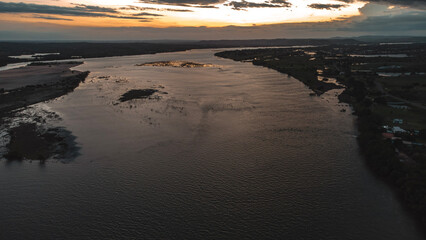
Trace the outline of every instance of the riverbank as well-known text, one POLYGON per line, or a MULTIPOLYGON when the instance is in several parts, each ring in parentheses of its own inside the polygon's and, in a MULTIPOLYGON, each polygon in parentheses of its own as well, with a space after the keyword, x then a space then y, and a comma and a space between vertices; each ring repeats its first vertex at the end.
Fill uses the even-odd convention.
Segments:
POLYGON ((156 42, 88 42, 53 42, 49 43, 43 42, 0 42, 0 67, 8 64, 32 61, 45 61, 88 58, 92 58, 135 55, 148 54, 183 51, 193 49, 200 49, 230 47, 254 47, 269 46, 324 45, 338 43, 345 44, 358 42, 357 40, 349 39, 275 39, 271 40, 259 39, 257 40, 201 41, 168 41, 164 42, 160 41, 156 42))
POLYGON ((0 72, 0 87, 1 91, 0 98, 0 117, 5 114, 7 114, 11 111, 37 103, 45 101, 59 97, 72 91, 88 76, 89 72, 82 72, 71 70, 69 69, 79 65, 83 62, 75 63, 66 63, 48 64, 38 64, 16 69, 9 70, 0 72))
POLYGON ((36 113, 22 117, 22 112, 31 105, 60 97, 74 90, 79 84, 85 80, 89 73, 71 70, 71 68, 82 64, 82 62, 66 62, 60 63, 33 64, 29 66, 17 69, 9 70, 0 72, 0 89, 2 89, 0 96, 0 123, 2 130, 7 133, 1 133, 10 140, 6 147, 6 151, 2 156, 9 160, 20 160, 24 159, 39 160, 43 161, 51 157, 64 158, 75 147, 72 134, 64 129, 58 128, 53 128, 46 125, 47 117, 36 113))
POLYGON ((319 83, 325 78, 332 78, 345 86, 345 90, 338 96, 340 101, 351 104, 357 119, 359 147, 365 158, 367 164, 373 172, 391 185, 395 190, 407 209, 418 221, 420 229, 426 229, 426 156, 425 133, 426 111, 416 106, 424 106, 424 99, 426 82, 415 73, 424 68, 424 60, 425 44, 405 46, 380 46, 376 45, 366 46, 326 46, 313 48, 285 49, 265 49, 219 52, 216 56, 228 58, 238 61, 250 61, 254 64, 274 69, 293 76, 305 84, 318 95, 328 90, 319 83), (377 71, 393 70, 389 65, 399 65, 410 75, 405 74, 404 79, 388 79, 378 76, 377 71), (406 54, 406 58, 380 57, 384 53, 406 54), (381 84, 385 84, 390 92, 398 94, 398 99, 378 88, 381 84), (402 99, 404 92, 412 92, 409 100, 402 99), (368 56, 365 52, 376 55, 368 56))
POLYGON ((302 54, 304 52, 296 52, 292 49, 254 49, 250 50, 241 50, 220 52, 215 54, 215 56, 232 59, 238 61, 248 61, 256 65, 267 67, 289 75, 295 77, 306 85, 318 95, 321 95, 329 90, 342 88, 342 86, 329 82, 323 78, 318 78, 318 71, 319 67, 316 62, 310 60, 311 56, 302 54))

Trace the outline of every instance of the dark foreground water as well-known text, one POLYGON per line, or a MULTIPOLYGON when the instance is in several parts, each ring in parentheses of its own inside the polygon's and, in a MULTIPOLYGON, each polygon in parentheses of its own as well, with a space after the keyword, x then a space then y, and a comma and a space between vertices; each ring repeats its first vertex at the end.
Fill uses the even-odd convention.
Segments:
POLYGON ((187 52, 87 60, 79 69, 92 71, 87 81, 72 93, 57 100, 35 107, 58 113, 63 119, 51 124, 64 127, 76 135, 81 155, 67 163, 52 160, 43 165, 33 162, 12 162, 0 161, 0 239, 347 239, 402 240, 421 239, 413 221, 403 210, 390 189, 368 171, 358 151, 355 135, 354 120, 349 111, 342 113, 332 92, 322 97, 309 97, 310 91, 301 83, 286 75, 265 68, 213 57, 213 50, 197 50, 187 52), (159 60, 188 60, 216 65, 210 68, 137 67, 135 64, 159 60), (161 98, 118 103, 120 95, 131 89, 153 87, 169 94, 157 94, 161 98))

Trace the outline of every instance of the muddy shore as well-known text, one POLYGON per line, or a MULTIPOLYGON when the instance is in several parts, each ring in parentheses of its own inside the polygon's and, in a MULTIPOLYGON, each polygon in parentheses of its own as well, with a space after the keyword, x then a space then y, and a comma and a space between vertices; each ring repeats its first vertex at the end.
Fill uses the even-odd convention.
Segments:
POLYGON ((0 118, 11 111, 37 103, 45 101, 59 97, 72 91, 88 76, 89 72, 82 72, 71 70, 69 69, 79 65, 82 63, 65 63, 61 64, 56 64, 36 65, 15 69, 0 72, 0 89, 2 89, 0 95, 0 118))
POLYGON ((0 154, 0 157, 10 160, 19 160, 26 159, 43 161, 52 157, 65 156, 69 156, 71 151, 76 150, 74 139, 71 133, 65 129, 49 126, 46 122, 45 116, 36 114, 31 116, 27 116, 25 121, 21 121, 20 115, 34 104, 54 99, 73 91, 79 84, 85 80, 89 73, 71 70, 71 68, 82 64, 82 62, 64 62, 66 63, 44 64, 36 64, 21 68, 4 71, 0 72, 0 126, 9 140, 5 147, 7 152, 0 154))

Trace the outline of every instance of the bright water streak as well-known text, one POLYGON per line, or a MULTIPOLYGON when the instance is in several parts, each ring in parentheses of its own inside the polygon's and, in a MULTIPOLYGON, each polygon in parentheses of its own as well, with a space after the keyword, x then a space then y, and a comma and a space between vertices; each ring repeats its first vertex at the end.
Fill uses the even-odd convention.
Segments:
POLYGON ((354 119, 349 112, 342 113, 332 93, 319 97, 309 97, 310 90, 297 80, 269 69, 213 57, 213 50, 196 50, 185 52, 138 56, 91 59, 76 69, 92 71, 87 80, 71 94, 46 104, 64 118, 61 124, 76 135, 82 154, 70 164, 51 162, 41 166, 34 162, 10 163, 3 161, 0 170, 0 239, 6 239, 103 239, 107 238, 116 239, 250 239, 421 239, 411 219, 406 214, 389 188, 369 172, 359 154, 355 136, 354 119), (134 64, 162 60, 185 60, 222 66, 213 68, 180 68, 138 67, 134 64), (169 94, 158 94, 162 98, 118 103, 120 95, 131 89, 156 88, 169 94))
POLYGON ((5 66, 0 67, 0 71, 4 71, 14 69, 24 67, 31 63, 29 62, 23 62, 21 63, 17 63, 9 64, 5 66))

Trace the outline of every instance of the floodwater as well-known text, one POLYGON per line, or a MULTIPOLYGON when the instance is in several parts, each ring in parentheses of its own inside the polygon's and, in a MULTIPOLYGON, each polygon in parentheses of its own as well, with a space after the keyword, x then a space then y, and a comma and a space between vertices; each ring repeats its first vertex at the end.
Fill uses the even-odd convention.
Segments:
POLYGON ((92 71, 86 81, 72 93, 53 101, 34 106, 58 113, 62 119, 51 124, 64 127, 73 133, 80 148, 79 156, 66 163, 52 160, 42 165, 34 161, 14 162, 0 161, 0 239, 341 239, 405 239, 422 239, 413 221, 406 213, 388 186, 369 172, 358 152, 354 120, 349 111, 339 112, 344 106, 337 103, 334 91, 319 97, 310 97, 311 91, 296 79, 266 68, 214 57, 215 50, 194 50, 185 52, 86 60, 85 64, 75 69, 92 71), (215 65, 207 68, 184 68, 141 66, 134 65, 154 61, 188 61, 215 65), (130 89, 154 88, 160 91, 154 98, 119 102, 119 97, 130 89))

